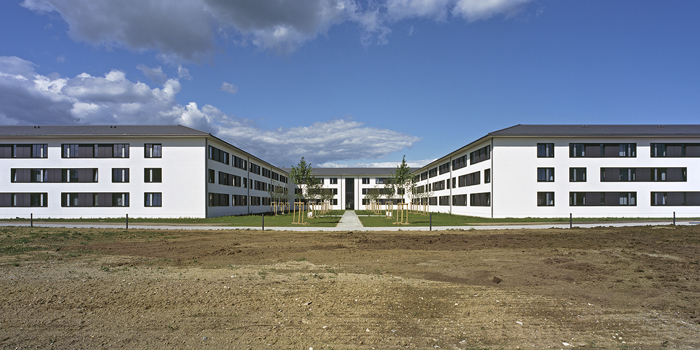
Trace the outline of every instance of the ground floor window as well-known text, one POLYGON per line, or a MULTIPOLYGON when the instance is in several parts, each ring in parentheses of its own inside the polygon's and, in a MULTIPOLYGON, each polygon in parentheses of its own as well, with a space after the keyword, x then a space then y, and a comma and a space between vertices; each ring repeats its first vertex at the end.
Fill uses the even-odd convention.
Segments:
POLYGON ((229 206, 229 196, 228 194, 218 193, 209 193, 209 205, 210 207, 221 206, 229 206))
POLYGON ((570 192, 570 206, 636 206, 637 204, 636 192, 570 192))
POLYGON ((162 205, 162 193, 145 193, 144 196, 144 206, 147 207, 161 207, 162 205))
POLYGON ((47 207, 48 199, 48 193, 0 193, 0 207, 47 207))
POLYGON ((488 193, 478 193, 470 194, 470 205, 473 206, 490 206, 490 193, 486 192, 488 193))
POLYGON ((554 192, 538 192, 537 195, 537 205, 540 206, 554 206, 554 192))
POLYGON ((700 206, 700 192, 651 192, 651 206, 700 206))

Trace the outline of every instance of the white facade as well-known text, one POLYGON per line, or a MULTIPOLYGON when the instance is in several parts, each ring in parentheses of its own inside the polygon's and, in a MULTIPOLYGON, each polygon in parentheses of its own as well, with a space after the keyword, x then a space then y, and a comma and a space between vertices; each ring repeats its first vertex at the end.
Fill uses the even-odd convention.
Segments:
POLYGON ((0 218, 28 217, 51 218, 77 218, 136 217, 169 218, 187 217, 198 218, 266 212, 270 211, 268 188, 271 184, 285 186, 289 184, 271 179, 273 173, 283 180, 289 176, 286 172, 244 152, 206 133, 178 126, 159 126, 43 127, 35 129, 31 127, 1 127, 0 133, 0 218), (210 145, 225 153, 228 164, 210 159, 210 145), (234 155, 245 160, 245 170, 232 166, 234 155), (228 183, 221 173, 239 176, 239 183, 228 183), (243 205, 233 205, 235 196, 243 200, 243 205), (30 153, 22 154, 27 146, 34 146, 30 153), (253 164, 259 166, 260 175, 254 173, 253 164))
MULTIPOLYGON (((395 168, 314 168, 313 173, 315 177, 323 180, 322 188, 336 192, 332 202, 332 208, 335 210, 343 210, 348 209, 361 210, 365 210, 365 197, 368 190, 373 191, 380 190, 385 188, 384 181, 390 177, 395 168)), ((386 201, 386 195, 379 198, 386 201)))
POLYGON ((630 126, 627 132, 624 126, 599 126, 593 130, 577 130, 583 126, 567 126, 516 126, 504 132, 494 132, 416 171, 419 187, 428 185, 432 188, 430 211, 492 218, 522 217, 655 217, 689 217, 700 217, 700 154, 692 154, 691 148, 700 151, 700 137, 697 126, 679 126, 670 130, 655 126, 630 126), (455 169, 453 161, 465 155, 470 158, 471 153, 489 146, 489 158, 473 165, 470 159, 465 167, 455 169), (652 156, 652 144, 667 145, 671 148, 687 147, 689 153, 684 156, 652 156), (587 155, 571 156, 572 148, 582 144, 590 148, 587 155), (460 178, 476 173, 477 184, 460 183, 460 178), (553 156, 538 156, 538 145, 548 149, 553 146, 553 156), (479 196, 488 193, 488 202, 472 205, 473 195, 479 196), (452 179, 450 186, 434 191, 435 184, 452 179), (449 172, 439 174, 440 165, 449 164, 449 172), (458 195, 467 195, 467 204, 456 201, 458 195), (581 181, 582 171, 585 171, 585 181, 581 181), (439 201, 440 197, 450 200, 439 201))

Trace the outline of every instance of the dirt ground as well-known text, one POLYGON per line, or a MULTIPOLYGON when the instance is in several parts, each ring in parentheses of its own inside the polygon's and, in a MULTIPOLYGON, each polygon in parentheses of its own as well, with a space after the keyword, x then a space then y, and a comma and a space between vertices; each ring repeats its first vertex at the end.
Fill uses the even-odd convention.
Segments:
MULTIPOLYGON (((168 232, 155 238, 129 237, 80 244, 72 241, 55 249, 0 256, 0 348, 14 348, 273 349, 480 349, 571 348, 602 349, 700 349, 700 227, 661 227, 480 231, 406 232, 282 232, 274 231, 168 232)), ((71 229, 73 235, 88 234, 88 229, 71 229)))

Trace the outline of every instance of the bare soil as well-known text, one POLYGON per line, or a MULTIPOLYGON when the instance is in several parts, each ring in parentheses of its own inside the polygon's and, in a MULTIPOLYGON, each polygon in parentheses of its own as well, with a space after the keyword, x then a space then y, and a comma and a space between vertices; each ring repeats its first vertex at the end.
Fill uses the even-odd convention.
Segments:
MULTIPOLYGON (((635 349, 700 349, 700 227, 661 227, 480 231, 404 232, 376 232, 178 231, 148 239, 138 236, 81 244, 71 241, 57 249, 0 255, 0 348, 24 348, 273 349, 515 349, 536 348, 635 349)), ((74 233, 88 233, 89 229, 73 229, 74 233)))

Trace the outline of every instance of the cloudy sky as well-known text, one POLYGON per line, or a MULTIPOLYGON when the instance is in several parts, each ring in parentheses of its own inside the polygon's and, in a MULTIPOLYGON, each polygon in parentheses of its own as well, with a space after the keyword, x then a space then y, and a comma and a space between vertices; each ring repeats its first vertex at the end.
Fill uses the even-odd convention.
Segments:
POLYGON ((700 123, 700 1, 457 0, 8 0, 0 1, 0 125, 111 124, 180 124, 206 131, 279 166, 291 166, 303 155, 315 166, 394 166, 404 154, 411 165, 419 165, 452 151, 492 131, 517 124, 660 124, 700 123))

